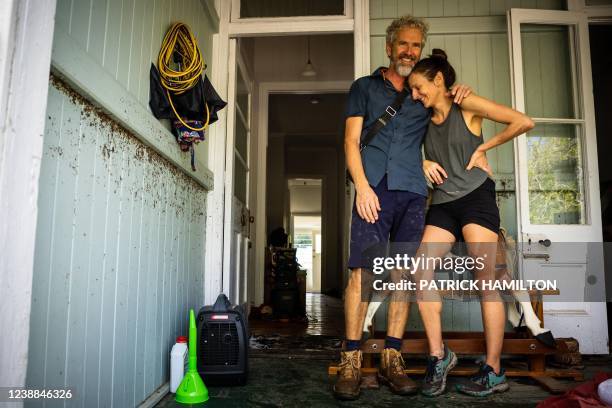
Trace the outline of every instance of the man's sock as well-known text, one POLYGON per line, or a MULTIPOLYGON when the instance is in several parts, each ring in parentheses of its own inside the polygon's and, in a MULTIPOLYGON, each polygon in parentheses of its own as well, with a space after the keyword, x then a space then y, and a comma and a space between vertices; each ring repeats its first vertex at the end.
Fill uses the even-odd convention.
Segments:
POLYGON ((384 349, 392 348, 398 351, 402 350, 401 349, 401 346, 402 340, 399 338, 392 337, 390 336, 386 336, 385 340, 385 344, 384 349))
POLYGON ((346 339, 345 346, 345 351, 352 351, 359 350, 361 347, 361 341, 359 340, 352 340, 346 339))

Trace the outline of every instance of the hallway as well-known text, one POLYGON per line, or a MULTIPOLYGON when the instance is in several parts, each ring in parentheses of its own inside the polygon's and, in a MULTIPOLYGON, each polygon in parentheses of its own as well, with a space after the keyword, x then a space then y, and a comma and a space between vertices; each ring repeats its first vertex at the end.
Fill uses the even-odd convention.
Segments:
POLYGON ((333 336, 342 337, 344 329, 344 321, 342 300, 333 297, 318 293, 306 293, 306 315, 309 323, 303 323, 291 322, 285 323, 278 321, 254 320, 251 319, 249 323, 252 336, 276 334, 284 336, 303 336, 307 335, 333 336))

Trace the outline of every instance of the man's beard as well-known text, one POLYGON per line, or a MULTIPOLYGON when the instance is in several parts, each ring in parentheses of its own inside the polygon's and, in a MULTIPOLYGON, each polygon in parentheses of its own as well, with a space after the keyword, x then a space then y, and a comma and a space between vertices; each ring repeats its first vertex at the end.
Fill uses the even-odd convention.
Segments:
POLYGON ((400 61, 396 61, 395 64, 395 69, 398 74, 403 77, 408 77, 410 74, 412 70, 412 66, 407 65, 403 65, 400 61))
POLYGON ((395 70, 399 75, 403 77, 407 77, 409 76, 411 72, 413 67, 409 65, 406 65, 402 64, 401 59, 407 56, 403 55, 400 55, 402 56, 398 56, 392 60, 393 65, 395 70))

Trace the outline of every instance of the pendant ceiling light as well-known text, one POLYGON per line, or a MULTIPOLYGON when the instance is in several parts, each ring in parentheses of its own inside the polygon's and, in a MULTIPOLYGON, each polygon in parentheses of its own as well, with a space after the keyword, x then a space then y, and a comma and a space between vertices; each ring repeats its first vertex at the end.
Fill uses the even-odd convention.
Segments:
POLYGON ((310 55, 310 36, 307 37, 308 51, 308 58, 307 63, 302 72, 301 75, 305 77, 313 77, 317 74, 311 62, 310 55))

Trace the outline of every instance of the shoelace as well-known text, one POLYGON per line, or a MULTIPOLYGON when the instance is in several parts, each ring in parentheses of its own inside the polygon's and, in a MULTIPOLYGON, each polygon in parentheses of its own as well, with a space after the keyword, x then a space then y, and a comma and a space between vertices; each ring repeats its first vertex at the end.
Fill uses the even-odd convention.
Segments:
POLYGON ((439 367, 437 364, 438 360, 437 357, 429 357, 427 361, 427 365, 425 379, 426 382, 430 382, 433 379, 434 375, 437 375, 439 371, 438 369, 439 367))
POLYGON ((403 356, 398 352, 394 352, 392 356, 390 356, 390 360, 391 369, 392 367, 394 373, 400 375, 404 375, 405 373, 404 369, 405 365, 405 363, 403 359, 403 356))
POLYGON ((348 378, 352 377, 357 378, 356 370, 359 370, 359 353, 352 353, 350 354, 345 354, 346 358, 341 361, 339 365, 340 373, 343 377, 348 378), (350 370, 349 368, 350 365, 350 370))
POLYGON ((481 368, 477 374, 475 376, 471 377, 471 381, 478 384, 483 385, 487 385, 489 380, 489 373, 490 371, 483 368, 481 368))

